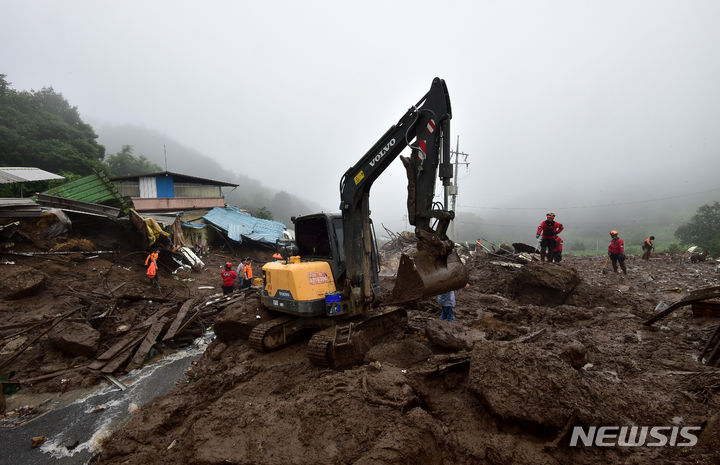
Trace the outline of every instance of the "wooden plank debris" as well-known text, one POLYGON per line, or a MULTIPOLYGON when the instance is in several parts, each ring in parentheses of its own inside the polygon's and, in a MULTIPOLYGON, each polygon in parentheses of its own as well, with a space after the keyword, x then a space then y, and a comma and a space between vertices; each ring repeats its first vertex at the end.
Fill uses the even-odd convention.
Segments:
POLYGON ((720 302, 716 302, 703 300, 703 301, 692 302, 691 306, 692 312, 694 317, 702 318, 713 317, 720 317, 720 302))
POLYGON ((32 378, 22 379, 14 381, 8 381, 8 383, 29 384, 44 380, 49 379, 75 371, 88 367, 85 365, 79 366, 60 370, 56 371, 32 378))
POLYGON ((674 303, 664 310, 660 312, 643 323, 648 326, 665 317, 677 309, 695 302, 720 297, 720 286, 715 286, 697 290, 692 292, 682 299, 674 303))
POLYGON ((545 328, 543 328, 530 334, 525 335, 514 339, 509 342, 517 343, 521 343, 530 342, 537 338, 539 336, 545 331, 545 328))
POLYGON ((153 324, 147 333, 144 339, 127 368, 128 371, 140 367, 143 363, 147 355, 150 351, 153 345, 155 345, 157 338, 168 320, 167 318, 161 318, 153 324))
POLYGON ((176 335, 177 331, 181 325, 187 313, 194 303, 196 299, 190 299, 185 302, 180 309, 177 314, 175 318, 167 332, 163 338, 163 342, 172 339, 176 335))
POLYGON ((700 360, 703 361, 706 365, 713 366, 718 366, 718 361, 719 363, 718 356, 720 353, 720 324, 719 324, 708 340, 701 352, 700 356, 700 360))
POLYGON ((133 331, 120 340, 104 353, 97 357, 95 361, 90 364, 89 368, 97 370, 100 369, 109 363, 120 354, 124 353, 129 348, 133 348, 143 340, 146 334, 144 330, 139 336, 137 331, 133 331))
POLYGON ((177 334, 181 334, 201 315, 201 311, 198 310, 178 329, 177 334))
MULTIPOLYGON (((127 347, 103 367, 101 368, 101 372, 105 374, 111 374, 118 370, 121 366, 125 364, 132 354, 134 348, 138 345, 134 343, 127 347)), ((136 342, 138 343, 143 339, 140 339, 136 342)))

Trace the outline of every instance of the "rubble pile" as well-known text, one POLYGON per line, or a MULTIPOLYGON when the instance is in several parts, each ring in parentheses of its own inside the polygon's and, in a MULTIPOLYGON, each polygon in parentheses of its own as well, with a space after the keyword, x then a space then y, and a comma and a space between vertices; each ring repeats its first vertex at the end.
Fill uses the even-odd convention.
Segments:
MULTIPOLYGON (((715 327, 709 320, 694 318, 689 310, 673 312, 659 328, 643 325, 659 301, 680 297, 667 283, 686 292, 717 278, 711 264, 698 264, 688 271, 686 261, 629 261, 630 275, 601 275, 603 257, 568 257, 563 264, 511 267, 494 264, 498 257, 478 255, 470 263, 471 287, 457 291, 456 323, 439 321, 440 309, 434 298, 423 299, 408 306, 408 326, 372 347, 362 363, 339 372, 310 365, 303 341, 276 352, 258 353, 242 337, 216 338, 199 362, 190 381, 167 396, 148 405, 107 443, 98 463, 118 464, 163 463, 345 463, 400 464, 415 461, 422 463, 533 463, 715 463, 718 440, 717 414, 720 409, 720 372, 695 359, 715 327), (569 432, 575 427, 626 425, 676 425, 701 426, 697 445, 690 448, 569 447, 569 432), (563 301, 522 301, 521 286, 531 286, 563 301)), ((235 310, 241 320, 253 313, 235 310)))
MULTIPOLYGON (((246 341, 251 327, 274 317, 262 307, 256 288, 219 295, 221 266, 242 256, 251 256, 260 266, 270 259, 271 250, 214 251, 203 259, 204 266, 172 274, 180 266, 167 251, 160 251, 160 286, 152 287, 143 273, 146 251, 113 229, 74 229, 42 247, 18 234, 12 236, 14 255, 4 254, 0 282, 0 381, 26 392, 63 392, 96 383, 101 376, 124 373, 172 351, 212 328, 217 336, 172 392, 133 410, 129 422, 103 443, 103 450, 93 463, 107 464, 244 463, 382 464, 429 463, 476 464, 675 463, 714 464, 720 447, 720 370, 703 362, 702 354, 720 346, 717 317, 673 304, 688 296, 714 296, 692 291, 719 286, 715 264, 663 257, 645 262, 631 256, 628 275, 601 274, 604 258, 566 256, 561 264, 545 264, 519 259, 516 253, 468 253, 464 258, 470 273, 470 286, 456 291, 456 322, 439 321, 440 308, 435 297, 406 303, 407 322, 371 347, 362 362, 341 371, 312 366, 305 352, 309 336, 281 350, 265 353, 254 351, 246 341), (569 447, 569 437, 574 427, 613 426, 699 426, 695 447, 569 447), (59 244, 78 244, 85 239, 95 247, 70 247, 58 251, 59 244), (652 325, 645 323, 663 311, 655 308, 673 309, 652 325)), ((400 235, 380 250, 388 269, 381 282, 383 290, 393 288, 393 260, 412 250, 413 240, 400 235)), ((42 412, 42 405, 23 410, 23 421, 42 412)))

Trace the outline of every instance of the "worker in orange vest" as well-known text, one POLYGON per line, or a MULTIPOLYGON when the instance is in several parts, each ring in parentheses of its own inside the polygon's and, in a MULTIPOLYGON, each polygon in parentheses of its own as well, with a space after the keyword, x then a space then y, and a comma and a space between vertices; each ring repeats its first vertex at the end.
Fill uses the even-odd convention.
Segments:
POLYGON ((159 257, 159 251, 158 249, 154 249, 146 258, 145 262, 145 266, 148 267, 150 262, 153 261, 157 261, 159 257))
POLYGON ((653 236, 649 236, 649 237, 645 239, 642 245, 643 255, 642 254, 642 259, 647 260, 649 260, 651 252, 654 248, 654 246, 653 242, 656 238, 653 236))
POLYGON ((244 287, 250 287, 252 283, 253 274, 252 267, 252 262, 250 258, 246 256, 245 260, 244 275, 244 287))
POLYGON ((156 260, 150 260, 149 264, 147 268, 146 274, 149 279, 151 284, 155 286, 159 285, 158 284, 157 268, 157 264, 156 260))

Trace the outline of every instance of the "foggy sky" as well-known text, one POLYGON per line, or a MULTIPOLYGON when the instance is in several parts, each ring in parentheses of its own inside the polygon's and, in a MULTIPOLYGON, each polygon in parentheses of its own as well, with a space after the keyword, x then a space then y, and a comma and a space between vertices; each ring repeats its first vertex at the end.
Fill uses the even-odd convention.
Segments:
MULTIPOLYGON (((720 3, 713 1, 389 1, 204 1, 0 1, 0 70, 18 91, 53 86, 88 120, 146 126, 212 157, 228 169, 321 204, 329 211, 338 210, 340 177, 428 90, 434 76, 446 79, 453 108, 452 146, 460 136, 460 150, 469 153, 469 168, 460 168, 458 210, 491 217, 496 208, 522 208, 539 221, 550 208, 561 218, 563 208, 686 195, 717 188, 720 106, 720 3)), ((406 176, 398 160, 380 177, 371 193, 372 217, 392 228, 403 228, 406 176)))

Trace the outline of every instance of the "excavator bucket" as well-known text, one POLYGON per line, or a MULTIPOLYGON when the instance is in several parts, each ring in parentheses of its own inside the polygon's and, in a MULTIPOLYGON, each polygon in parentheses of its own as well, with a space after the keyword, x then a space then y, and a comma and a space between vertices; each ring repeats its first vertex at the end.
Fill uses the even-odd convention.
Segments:
POLYGON ((419 250, 413 257, 402 253, 394 288, 391 295, 390 301, 395 304, 441 294, 446 292, 464 287, 468 281, 468 271, 455 251, 444 257, 419 250))

